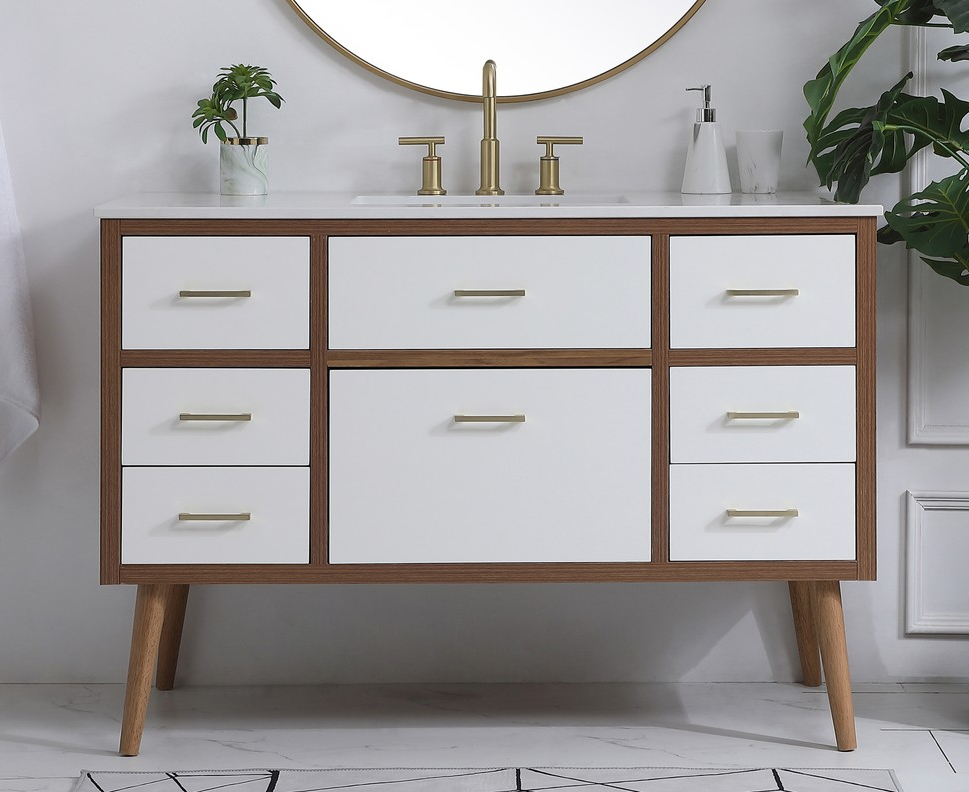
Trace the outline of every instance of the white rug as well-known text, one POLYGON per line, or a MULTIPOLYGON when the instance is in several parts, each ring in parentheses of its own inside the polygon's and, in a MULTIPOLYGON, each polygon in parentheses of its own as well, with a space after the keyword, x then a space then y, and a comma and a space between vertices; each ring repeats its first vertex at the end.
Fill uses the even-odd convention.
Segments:
POLYGON ((405 768, 371 769, 191 771, 151 772, 84 772, 74 786, 73 792, 214 792, 228 789, 234 792, 569 792, 750 792, 862 792, 869 789, 878 792, 902 792, 892 772, 888 770, 814 769, 775 768, 736 769, 643 768, 405 768))

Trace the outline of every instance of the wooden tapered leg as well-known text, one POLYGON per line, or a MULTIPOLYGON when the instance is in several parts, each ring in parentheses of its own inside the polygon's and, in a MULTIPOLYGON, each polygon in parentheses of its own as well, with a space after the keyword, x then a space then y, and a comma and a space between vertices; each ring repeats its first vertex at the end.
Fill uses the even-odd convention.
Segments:
POLYGON ((817 631, 812 602, 812 591, 810 582, 790 581, 789 587, 795 632, 802 673, 803 685, 816 687, 821 684, 821 667, 817 631))
POLYGON ((813 594, 813 604, 817 625, 817 633, 823 670, 838 749, 842 751, 850 751, 856 748, 854 716, 840 585, 839 581, 816 581, 812 584, 813 594))
POLYGON ((136 756, 139 751, 151 688, 152 676, 157 658, 160 638, 164 620, 166 602, 170 596, 169 590, 172 586, 157 584, 143 584, 138 586, 136 599, 119 753, 124 756, 136 756))
POLYGON ((165 607, 163 627, 161 632, 155 685, 157 690, 169 690, 173 688, 178 659, 189 589, 189 585, 170 585, 165 607))

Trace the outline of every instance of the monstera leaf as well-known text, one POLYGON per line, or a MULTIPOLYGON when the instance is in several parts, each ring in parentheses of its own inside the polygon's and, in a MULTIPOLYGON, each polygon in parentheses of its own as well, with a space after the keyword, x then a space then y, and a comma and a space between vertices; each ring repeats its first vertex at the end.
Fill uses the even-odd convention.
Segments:
POLYGON ((883 127, 886 132, 904 131, 912 133, 913 141, 908 153, 908 157, 927 145, 933 145, 935 154, 945 157, 957 155, 962 152, 969 152, 969 133, 962 131, 963 121, 969 113, 969 104, 942 88, 943 102, 935 97, 914 97, 903 94, 899 98, 897 106, 892 109, 883 127))
POLYGON ((907 248, 918 251, 925 262, 939 274, 952 279, 963 285, 969 285, 969 171, 964 169, 959 173, 928 185, 925 189, 905 198, 885 215, 890 230, 879 234, 880 241, 889 243, 904 240, 907 248))
POLYGON ((933 0, 933 4, 947 17, 952 24, 955 33, 969 32, 969 0, 933 0))
POLYGON ((872 174, 900 172, 909 158, 903 131, 889 130, 886 125, 907 81, 913 77, 910 73, 882 95, 874 106, 867 108, 855 108, 841 112, 824 129, 818 139, 818 150, 814 162, 824 184, 829 188, 837 181, 835 200, 852 203, 856 202, 872 174))
MULTIPOLYGON (((841 86, 853 68, 870 46, 894 21, 898 15, 910 7, 914 0, 882 0, 882 7, 859 25, 851 39, 829 58, 828 63, 820 70, 815 78, 804 85, 803 91, 810 108, 810 113, 804 124, 810 146, 809 160, 813 161, 819 150, 819 141, 826 127, 826 122, 841 86)), ((824 179, 826 175, 819 171, 819 176, 824 179)))
MULTIPOLYGON (((906 5, 896 16, 896 21, 901 24, 912 25, 923 25, 930 22, 934 16, 943 16, 944 12, 937 7, 938 4, 932 0, 910 0, 906 5)), ((875 0, 879 5, 883 6, 887 5, 887 0, 875 0)))
POLYGON ((969 60, 969 45, 947 47, 938 53, 938 59, 945 61, 960 61, 969 60))

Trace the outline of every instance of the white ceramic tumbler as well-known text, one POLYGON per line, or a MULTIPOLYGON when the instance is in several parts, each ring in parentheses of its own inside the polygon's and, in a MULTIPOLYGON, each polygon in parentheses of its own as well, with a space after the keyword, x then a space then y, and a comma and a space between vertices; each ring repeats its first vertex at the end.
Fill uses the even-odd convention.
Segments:
POLYGON ((736 144, 741 192, 751 194, 776 192, 782 145, 782 130, 736 130, 736 144))

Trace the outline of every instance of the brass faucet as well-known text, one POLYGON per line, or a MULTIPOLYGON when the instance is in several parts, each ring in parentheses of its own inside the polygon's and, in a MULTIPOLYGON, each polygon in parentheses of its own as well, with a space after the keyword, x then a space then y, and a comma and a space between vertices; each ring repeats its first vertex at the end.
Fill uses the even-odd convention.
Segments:
POLYGON ((483 135, 480 152, 480 186, 475 195, 505 195, 499 185, 499 141, 496 134, 497 100, 496 77, 496 63, 490 59, 484 62, 482 99, 483 109, 483 135))

